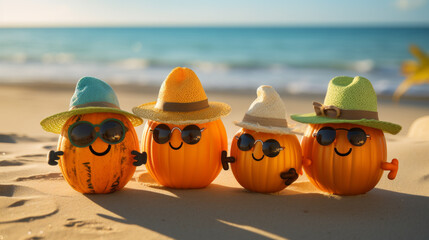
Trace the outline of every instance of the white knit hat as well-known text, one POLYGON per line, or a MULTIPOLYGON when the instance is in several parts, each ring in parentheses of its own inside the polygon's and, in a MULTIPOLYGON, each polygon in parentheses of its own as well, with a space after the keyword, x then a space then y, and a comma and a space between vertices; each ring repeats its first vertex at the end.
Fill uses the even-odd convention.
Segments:
POLYGON ((254 101, 250 106, 243 119, 241 122, 234 122, 234 124, 240 127, 252 130, 259 132, 263 132, 279 134, 292 134, 291 130, 288 126, 286 118, 286 111, 285 106, 282 100, 278 94, 273 87, 265 85, 261 85, 257 90, 257 97, 254 101))

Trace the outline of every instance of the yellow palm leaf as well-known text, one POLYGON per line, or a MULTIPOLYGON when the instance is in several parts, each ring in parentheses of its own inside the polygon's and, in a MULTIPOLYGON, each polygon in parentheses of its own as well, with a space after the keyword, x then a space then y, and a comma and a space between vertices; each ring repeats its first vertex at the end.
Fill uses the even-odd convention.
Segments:
POLYGON ((412 61, 406 61, 402 64, 401 68, 401 72, 407 77, 398 87, 395 91, 393 97, 394 101, 399 101, 400 97, 412 86, 427 83, 429 83, 429 59, 428 55, 423 52, 420 48, 414 45, 410 45, 410 52, 417 58, 418 62, 412 61))
POLYGON ((416 71, 418 67, 418 63, 416 61, 408 60, 406 61, 404 61, 401 66, 401 72, 404 76, 408 76, 415 72, 416 71))

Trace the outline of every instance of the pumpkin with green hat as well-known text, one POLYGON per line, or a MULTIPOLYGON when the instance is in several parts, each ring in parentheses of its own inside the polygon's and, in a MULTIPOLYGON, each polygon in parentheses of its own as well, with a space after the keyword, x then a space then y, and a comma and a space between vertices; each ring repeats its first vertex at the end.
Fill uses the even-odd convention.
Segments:
POLYGON ((303 167, 310 181, 318 188, 325 192, 342 195, 354 195, 366 193, 375 187, 379 181, 384 170, 389 170, 388 178, 392 180, 396 177, 398 169, 398 159, 393 159, 391 163, 387 162, 387 151, 384 131, 395 135, 401 130, 401 126, 390 122, 379 120, 377 109, 377 97, 370 81, 362 77, 350 77, 340 76, 332 79, 329 84, 325 98, 324 103, 313 102, 314 113, 291 115, 292 120, 310 124, 304 134, 301 144, 303 152, 303 167))
POLYGON ((242 127, 236 134, 233 139, 231 146, 231 156, 235 158, 235 162, 231 163, 231 168, 236 179, 241 185, 248 190, 256 192, 267 193, 277 192, 282 190, 298 179, 298 173, 302 174, 301 166, 302 162, 302 156, 301 149, 298 138, 291 130, 286 118, 286 108, 280 96, 273 87, 264 85, 257 88, 257 97, 250 106, 243 118, 241 122, 234 122, 237 126, 242 127))
POLYGON ((390 122, 382 121, 378 119, 377 104, 377 97, 370 81, 365 78, 359 76, 354 78, 341 76, 332 79, 328 87, 327 93, 323 104, 315 102, 313 104, 315 112, 307 114, 297 115, 291 115, 291 118, 297 122, 313 124, 338 123, 347 123, 376 128, 392 134, 396 134, 401 130, 401 126, 390 122))
POLYGON ((136 166, 143 164, 146 160, 145 154, 139 152, 138 139, 134 127, 144 123, 141 118, 133 114, 120 109, 118 100, 112 88, 106 82, 90 77, 84 77, 78 81, 74 94, 71 99, 69 110, 48 117, 41 121, 42 128, 47 131, 60 134, 57 151, 50 151, 48 155, 48 164, 53 165, 59 165, 65 179, 75 190, 84 193, 108 193, 122 189, 134 174, 136 166))
POLYGON ((148 159, 146 167, 153 178, 161 185, 174 188, 203 188, 210 184, 220 172, 223 164, 234 159, 227 158, 227 137, 225 128, 220 118, 229 114, 231 108, 227 103, 209 101, 201 83, 196 74, 190 68, 178 67, 173 69, 161 85, 157 101, 143 104, 134 108, 133 111, 136 115, 149 120, 145 125, 142 138, 142 150, 148 154, 148 159))

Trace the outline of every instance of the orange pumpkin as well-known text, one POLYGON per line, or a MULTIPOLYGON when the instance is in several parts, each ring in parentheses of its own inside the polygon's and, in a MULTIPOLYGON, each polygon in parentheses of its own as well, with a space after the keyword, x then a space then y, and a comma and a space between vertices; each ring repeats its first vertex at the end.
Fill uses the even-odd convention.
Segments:
MULTIPOLYGON (((69 184, 76 190, 82 193, 109 193, 121 189, 126 185, 133 175, 136 168, 133 164, 135 161, 131 152, 139 149, 137 136, 133 126, 126 116, 120 114, 110 113, 90 113, 88 114, 76 115, 68 119, 62 130, 58 144, 58 150, 65 152, 58 162, 64 177, 69 184), (70 126, 79 121, 87 121, 94 125, 102 123, 105 120, 111 118, 120 120, 124 124, 126 131, 125 136, 122 141, 116 144, 109 144, 103 141, 98 137, 92 144, 87 147, 77 147, 73 145, 69 139, 68 132, 70 126), (96 156, 93 151, 97 154, 104 156, 96 156)), ((95 130, 99 130, 98 126, 95 130)))
POLYGON ((221 153, 227 149, 227 137, 225 127, 220 119, 211 122, 200 124, 193 124, 204 130, 201 133, 201 137, 199 142, 195 144, 188 144, 183 141, 181 137, 181 132, 174 128, 184 129, 187 125, 164 124, 172 129, 170 141, 161 145, 154 140, 153 131, 160 123, 155 121, 148 121, 145 125, 143 132, 142 143, 142 150, 148 153, 146 167, 153 178, 161 185, 173 188, 202 188, 207 186, 217 177, 220 172, 222 167, 221 160, 221 153))
POLYGON ((345 124, 310 124, 308 127, 302 140, 302 147, 304 159, 304 169, 310 181, 319 189, 326 192, 341 195, 351 195, 362 194, 367 192, 374 188, 381 178, 387 157, 386 148, 386 142, 382 130, 358 125, 345 124), (324 146, 318 143, 314 133, 316 133, 323 127, 330 127, 344 130, 336 130, 336 139, 329 145, 324 146), (348 132, 343 129, 361 128, 368 135, 365 143, 361 146, 355 146, 350 143, 347 137, 348 132))
POLYGON ((251 191, 265 193, 277 192, 286 188, 285 180, 281 178, 281 174, 293 168, 298 173, 302 172, 301 166, 302 158, 301 148, 297 136, 290 134, 275 134, 258 132, 242 128, 236 134, 232 142, 231 149, 231 156, 235 157, 235 162, 231 163, 231 168, 235 177, 241 186, 251 191), (241 135, 246 133, 251 135, 256 140, 260 140, 264 142, 270 139, 273 139, 277 141, 283 149, 277 156, 273 157, 265 156, 262 150, 262 144, 257 142, 251 150, 247 151, 243 151, 238 148, 237 143, 238 139, 241 135))

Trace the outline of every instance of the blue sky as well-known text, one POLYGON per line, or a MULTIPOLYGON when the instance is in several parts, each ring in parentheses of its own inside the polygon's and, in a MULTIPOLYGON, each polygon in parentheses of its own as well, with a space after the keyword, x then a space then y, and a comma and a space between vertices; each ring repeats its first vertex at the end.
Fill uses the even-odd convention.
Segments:
POLYGON ((153 26, 166 25, 170 26, 205 25, 332 25, 412 25, 416 24, 429 26, 429 0, 293 0, 211 0, 174 1, 170 0, 128 0, 124 1, 116 0, 75 0, 71 1, 39 0, 0 0, 0 26, 85 26, 146 25, 153 26))

